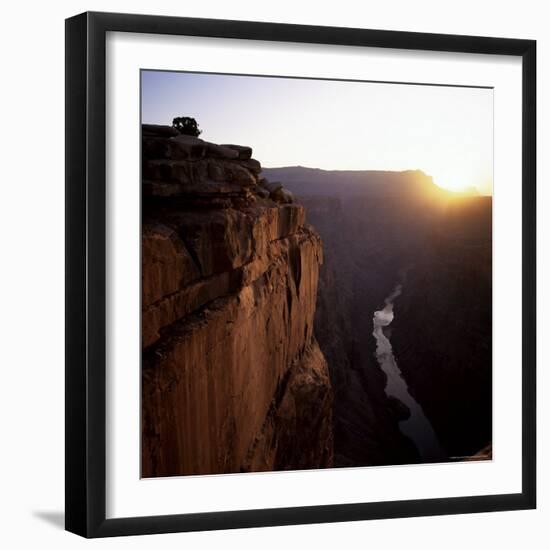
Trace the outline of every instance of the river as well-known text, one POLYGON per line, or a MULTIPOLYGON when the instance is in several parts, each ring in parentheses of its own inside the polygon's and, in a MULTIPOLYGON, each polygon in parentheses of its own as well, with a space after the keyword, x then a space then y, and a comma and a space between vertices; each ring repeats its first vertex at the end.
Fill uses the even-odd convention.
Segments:
POLYGON ((389 326, 394 318, 393 304, 395 300, 402 292, 402 285, 398 284, 393 291, 385 300, 385 307, 381 310, 375 311, 373 321, 374 328, 372 333, 376 341, 376 356, 379 364, 387 377, 385 391, 386 395, 395 397, 407 406, 410 411, 410 418, 400 421, 399 425, 401 432, 412 440, 415 444, 421 457, 424 462, 432 462, 447 461, 448 456, 441 446, 431 424, 425 415, 420 405, 411 395, 394 356, 390 340, 384 333, 383 328, 389 326))

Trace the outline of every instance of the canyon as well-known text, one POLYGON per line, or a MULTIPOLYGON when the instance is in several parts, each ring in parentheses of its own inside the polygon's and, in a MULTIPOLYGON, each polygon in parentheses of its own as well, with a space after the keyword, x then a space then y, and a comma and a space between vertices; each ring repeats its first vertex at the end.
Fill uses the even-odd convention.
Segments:
POLYGON ((431 177, 418 170, 399 172, 367 171, 328 171, 299 167, 263 169, 268 177, 281 180, 306 208, 308 219, 320 233, 325 248, 325 261, 321 269, 315 327, 317 338, 328 363, 335 397, 334 410, 335 466, 361 466, 469 459, 491 459, 492 452, 492 198, 469 193, 452 193, 436 186, 431 177), (376 358, 377 342, 373 335, 373 314, 386 308, 385 302, 397 285, 402 285, 402 291, 393 303, 391 324, 381 327, 381 336, 391 341, 392 352, 409 394, 421 408, 445 453, 443 460, 440 451, 421 458, 418 447, 400 428, 411 413, 401 400, 385 394, 388 378, 376 358))
POLYGON ((142 477, 152 477, 407 464, 492 459, 492 298, 491 197, 453 194, 437 187, 429 176, 420 171, 328 171, 299 167, 270 169, 261 166, 247 145, 216 145, 166 126, 142 125, 142 477))

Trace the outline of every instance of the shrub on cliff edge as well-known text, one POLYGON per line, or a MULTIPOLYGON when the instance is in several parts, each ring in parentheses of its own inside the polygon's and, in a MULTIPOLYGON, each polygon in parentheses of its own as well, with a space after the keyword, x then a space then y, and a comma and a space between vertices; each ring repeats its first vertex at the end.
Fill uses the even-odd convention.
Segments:
POLYGON ((199 128, 197 122, 194 118, 190 117, 177 117, 173 119, 172 126, 182 134, 197 137, 203 132, 199 128))

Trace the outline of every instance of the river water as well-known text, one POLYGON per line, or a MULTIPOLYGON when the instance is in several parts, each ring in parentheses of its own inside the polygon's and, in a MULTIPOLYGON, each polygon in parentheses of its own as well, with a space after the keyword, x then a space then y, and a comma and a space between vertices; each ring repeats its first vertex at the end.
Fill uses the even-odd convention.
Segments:
POLYGON ((399 422, 400 431, 414 442, 423 461, 428 462, 446 461, 447 457, 439 442, 431 424, 425 415, 420 405, 411 395, 394 356, 390 340, 384 333, 383 328, 389 326, 394 318, 393 305, 395 299, 402 293, 402 286, 400 283, 385 300, 385 307, 381 310, 375 311, 373 321, 374 328, 372 333, 376 341, 376 355, 379 365, 387 376, 387 383, 385 389, 385 393, 396 398, 407 406, 410 411, 410 418, 399 422))

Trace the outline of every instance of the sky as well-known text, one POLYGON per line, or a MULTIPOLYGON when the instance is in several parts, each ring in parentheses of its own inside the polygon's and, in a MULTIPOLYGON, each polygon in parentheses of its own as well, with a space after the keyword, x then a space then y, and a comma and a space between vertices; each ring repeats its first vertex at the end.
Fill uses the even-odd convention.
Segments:
POLYGON ((422 170, 434 178, 435 183, 445 188, 458 190, 474 186, 483 194, 491 194, 493 161, 493 89, 269 77, 157 71, 142 71, 142 123, 170 124, 175 116, 194 116, 203 132, 200 138, 216 143, 230 143, 252 146, 255 157, 264 167, 303 166, 333 170, 422 170))

